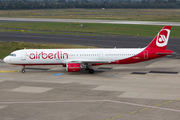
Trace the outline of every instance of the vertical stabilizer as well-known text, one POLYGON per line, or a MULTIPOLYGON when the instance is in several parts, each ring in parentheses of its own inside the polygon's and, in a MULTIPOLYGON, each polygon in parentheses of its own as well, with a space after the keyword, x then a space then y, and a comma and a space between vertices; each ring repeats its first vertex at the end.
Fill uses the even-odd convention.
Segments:
POLYGON ((152 48, 155 49, 153 48, 158 49, 166 49, 167 44, 168 42, 171 29, 171 26, 164 26, 161 30, 152 41, 147 47, 148 48, 152 48))

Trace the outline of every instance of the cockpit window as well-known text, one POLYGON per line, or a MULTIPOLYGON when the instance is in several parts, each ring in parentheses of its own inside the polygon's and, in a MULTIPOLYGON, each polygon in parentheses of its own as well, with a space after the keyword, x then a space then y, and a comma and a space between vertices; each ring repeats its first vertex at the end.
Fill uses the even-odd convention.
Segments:
POLYGON ((11 54, 8 56, 12 56, 16 57, 16 54, 11 54))

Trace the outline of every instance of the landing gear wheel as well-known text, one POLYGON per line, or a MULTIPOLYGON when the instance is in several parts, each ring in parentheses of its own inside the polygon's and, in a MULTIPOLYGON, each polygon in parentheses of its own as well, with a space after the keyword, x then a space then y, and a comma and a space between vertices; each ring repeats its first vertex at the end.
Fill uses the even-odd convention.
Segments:
POLYGON ((25 73, 25 69, 22 69, 22 73, 25 73))
POLYGON ((89 69, 89 73, 92 74, 94 74, 94 70, 93 69, 89 69))

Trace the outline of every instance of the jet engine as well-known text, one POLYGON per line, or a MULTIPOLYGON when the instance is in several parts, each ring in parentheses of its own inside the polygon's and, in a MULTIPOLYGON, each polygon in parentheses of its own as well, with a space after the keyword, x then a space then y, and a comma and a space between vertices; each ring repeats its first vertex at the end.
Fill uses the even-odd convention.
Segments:
POLYGON ((81 67, 81 64, 77 63, 67 63, 66 66, 66 71, 71 72, 75 72, 80 71, 81 67))

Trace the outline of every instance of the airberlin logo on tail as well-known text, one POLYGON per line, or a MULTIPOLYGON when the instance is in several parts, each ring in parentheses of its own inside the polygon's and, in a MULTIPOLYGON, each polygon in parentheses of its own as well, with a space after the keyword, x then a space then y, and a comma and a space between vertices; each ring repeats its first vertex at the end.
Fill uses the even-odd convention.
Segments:
POLYGON ((30 53, 29 58, 32 59, 68 59, 68 54, 66 53, 62 53, 62 51, 58 51, 55 53, 47 53, 43 52, 43 51, 39 53, 36 51, 36 53, 30 53))
POLYGON ((169 38, 170 30, 166 29, 164 29, 160 31, 157 36, 156 44, 158 47, 162 47, 166 46, 169 38))

